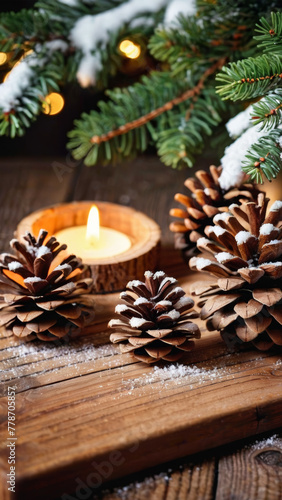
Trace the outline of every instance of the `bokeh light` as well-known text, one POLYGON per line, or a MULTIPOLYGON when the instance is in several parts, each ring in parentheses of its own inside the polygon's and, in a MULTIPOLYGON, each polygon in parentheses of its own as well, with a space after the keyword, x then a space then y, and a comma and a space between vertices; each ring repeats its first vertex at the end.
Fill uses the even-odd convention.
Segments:
POLYGON ((127 39, 122 41, 119 45, 119 49, 122 54, 128 58, 132 59, 136 59, 140 56, 141 52, 141 48, 139 44, 134 43, 133 41, 127 39))
POLYGON ((42 105, 43 111, 44 114, 53 115, 57 114, 63 109, 64 105, 64 99, 61 94, 60 94, 53 92, 46 96, 42 105))

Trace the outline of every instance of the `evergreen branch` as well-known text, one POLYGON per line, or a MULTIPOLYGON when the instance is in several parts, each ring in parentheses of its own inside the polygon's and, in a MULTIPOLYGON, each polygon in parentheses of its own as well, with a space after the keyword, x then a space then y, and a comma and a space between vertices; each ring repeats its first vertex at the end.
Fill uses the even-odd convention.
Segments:
POLYGON ((205 89, 191 100, 189 108, 182 104, 179 108, 168 113, 165 124, 163 123, 158 137, 157 146, 157 150, 162 162, 167 165, 176 168, 183 164, 191 168, 195 160, 195 155, 202 151, 205 137, 212 135, 214 129, 222 120, 221 116, 224 109, 223 103, 215 93, 213 88, 209 89, 205 89))
POLYGON ((191 89, 186 90, 183 94, 178 97, 175 97, 161 106, 156 109, 152 110, 148 113, 139 118, 127 123, 122 125, 116 129, 108 132, 99 136, 95 134, 89 141, 94 144, 100 144, 120 135, 128 133, 129 131, 144 125, 158 117, 160 115, 187 100, 194 97, 199 94, 203 87, 206 79, 212 74, 219 68, 222 67, 225 61, 223 59, 220 60, 205 71, 203 75, 195 86, 191 89))
POLYGON ((20 136, 24 135, 25 129, 28 128, 42 110, 42 106, 46 95, 52 91, 59 91, 59 84, 63 78, 63 71, 64 67, 63 60, 63 54, 60 52, 54 52, 50 57, 48 64, 44 65, 34 66, 32 80, 29 86, 24 90, 22 95, 18 98, 14 108, 6 112, 2 110, 0 117, 0 135, 7 135, 11 137, 20 136))
POLYGON ((223 99, 241 100, 252 99, 265 94, 274 88, 277 84, 281 84, 282 76, 282 56, 273 54, 268 56, 264 55, 239 61, 235 63, 231 63, 223 68, 221 73, 216 76, 216 80, 224 83, 216 88, 218 93, 223 99))
POLYGON ((280 54, 282 50, 282 12, 271 12, 271 23, 268 22, 264 17, 260 20, 260 24, 257 24, 256 32, 261 33, 253 38, 258 41, 259 41, 258 48, 262 48, 264 52, 268 52, 280 54))
POLYGON ((266 136, 261 137, 256 144, 253 145, 246 155, 245 160, 243 163, 242 170, 248 174, 252 180, 258 183, 263 183, 263 175, 269 180, 276 177, 281 167, 281 148, 279 145, 279 139, 281 136, 281 129, 274 129, 266 136))
POLYGON ((253 105, 252 112, 252 120, 255 125, 260 124, 262 125, 262 129, 264 128, 267 130, 278 127, 282 121, 282 88, 278 88, 266 96, 257 103, 253 105))

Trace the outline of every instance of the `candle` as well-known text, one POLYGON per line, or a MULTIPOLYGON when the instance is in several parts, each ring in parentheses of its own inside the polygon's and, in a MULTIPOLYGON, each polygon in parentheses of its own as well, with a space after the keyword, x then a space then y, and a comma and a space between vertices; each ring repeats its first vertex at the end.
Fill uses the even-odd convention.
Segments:
POLYGON ((75 226, 63 229, 57 232, 55 236, 60 243, 64 243, 68 246, 68 250, 82 259, 85 263, 93 263, 93 260, 97 260, 118 255, 128 250, 131 246, 131 242, 128 236, 121 232, 111 228, 100 226, 99 215, 98 209, 94 204, 89 213, 87 225, 81 226, 75 226))

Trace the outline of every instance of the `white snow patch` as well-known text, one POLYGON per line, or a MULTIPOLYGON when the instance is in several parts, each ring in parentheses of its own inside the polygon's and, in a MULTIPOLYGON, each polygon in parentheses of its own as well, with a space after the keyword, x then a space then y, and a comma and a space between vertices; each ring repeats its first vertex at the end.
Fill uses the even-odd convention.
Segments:
POLYGON ((18 269, 22 268, 23 266, 20 262, 14 261, 8 264, 8 269, 11 271, 16 271, 18 269))
POLYGON ((280 211, 278 210, 282 209, 282 201, 278 200, 277 199, 271 207, 270 210, 271 212, 280 211))
POLYGON ((14 66, 7 78, 6 81, 0 84, 0 107, 4 113, 8 113, 19 104, 19 99, 22 95, 25 90, 29 87, 34 74, 33 70, 31 69, 29 65, 26 61, 22 61, 16 66, 14 66))
POLYGON ((277 229, 273 224, 267 223, 268 224, 264 224, 260 227, 259 234, 262 235, 267 235, 271 234, 272 231, 277 229))
POLYGON ((224 213, 220 213, 214 216, 213 221, 214 222, 225 221, 229 218, 231 214, 228 212, 222 212, 224 213))
POLYGON ((221 175, 219 178, 219 183, 222 189, 226 191, 235 186, 239 186, 242 182, 245 173, 242 170, 242 163, 248 150, 265 132, 260 130, 260 126, 252 126, 247 130, 232 144, 225 149, 225 153, 221 160, 221 164, 223 168, 221 175))
POLYGON ((219 226, 214 226, 213 225, 212 230, 217 237, 218 237, 226 233, 227 232, 226 229, 223 228, 219 226))
POLYGON ((226 127, 229 134, 232 138, 235 138, 239 136, 247 129, 251 126, 251 124, 250 120, 252 111, 253 111, 252 106, 250 106, 232 118, 227 122, 226 127))
POLYGON ((196 263, 196 267, 199 271, 208 266, 212 264, 212 261, 208 259, 202 258, 197 258, 196 263))
POLYGON ((33 283, 45 281, 43 280, 39 277, 35 276, 33 277, 29 277, 25 279, 24 278, 24 283, 33 283))
POLYGON ((147 323, 147 320, 140 318, 134 317, 130 319, 130 324, 132 328, 139 328, 143 326, 143 325, 147 323))
POLYGON ((235 235, 235 239, 238 245, 245 243, 249 240, 248 239, 252 237, 252 234, 250 232, 246 231, 241 231, 235 235))
POLYGON ((178 20, 178 16, 181 14, 185 16, 185 17, 192 16, 196 14, 196 6, 194 0, 172 0, 167 8, 165 13, 164 24, 167 25, 171 25, 175 26, 179 24, 178 20))
POLYGON ((234 258, 234 255, 231 254, 227 252, 221 252, 215 255, 215 256, 217 260, 219 263, 223 263, 226 262, 226 261, 234 258))
POLYGON ((112 35, 117 32, 127 23, 139 15, 150 13, 157 11, 168 4, 170 0, 129 0, 119 6, 96 15, 87 15, 79 18, 73 27, 70 33, 70 39, 75 48, 81 50, 83 55, 78 70, 77 77, 81 85, 84 87, 91 85, 95 85, 97 75, 102 68, 101 55, 101 51, 105 50, 108 43, 112 35))

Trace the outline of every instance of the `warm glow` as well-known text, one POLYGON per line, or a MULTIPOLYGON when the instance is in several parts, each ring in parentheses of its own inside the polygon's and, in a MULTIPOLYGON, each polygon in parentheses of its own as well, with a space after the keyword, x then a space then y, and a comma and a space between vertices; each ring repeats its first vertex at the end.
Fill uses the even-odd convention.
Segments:
POLYGON ((3 82, 5 82, 8 78, 11 72, 10 70, 8 73, 7 72, 3 79, 3 82))
POLYGON ((122 53, 122 54, 131 59, 136 59, 140 56, 141 52, 141 48, 140 45, 134 43, 133 41, 129 40, 124 40, 120 43, 119 48, 119 49, 122 53))
POLYGON ((7 60, 7 55, 5 53, 1 52, 0 53, 0 65, 3 65, 7 60))
POLYGON ((60 94, 53 92, 46 96, 42 105, 43 111, 44 114, 53 115, 57 114, 63 109, 64 105, 64 100, 63 98, 60 94))
POLYGON ((99 240, 100 234, 100 228, 99 211, 96 205, 93 205, 90 210, 87 223, 86 235, 86 239, 91 245, 95 245, 99 240))

